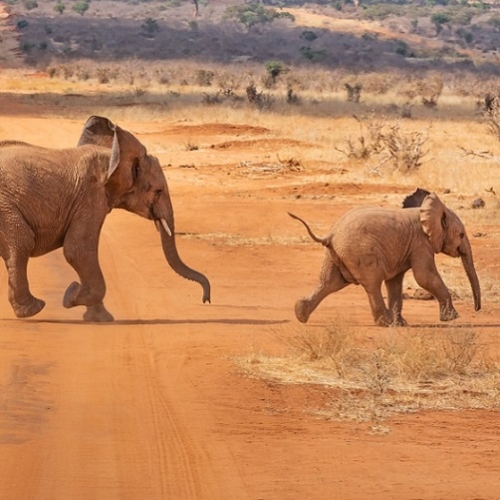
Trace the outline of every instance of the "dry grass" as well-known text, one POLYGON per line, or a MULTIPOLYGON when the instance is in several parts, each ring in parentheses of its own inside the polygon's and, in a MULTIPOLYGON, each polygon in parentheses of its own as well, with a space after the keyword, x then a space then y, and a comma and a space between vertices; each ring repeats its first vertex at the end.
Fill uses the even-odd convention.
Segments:
MULTIPOLYGON (((19 100, 44 106, 46 116, 55 110, 71 118, 84 120, 89 114, 106 115, 115 121, 133 123, 138 120, 200 123, 224 123, 263 126, 269 129, 271 137, 296 142, 301 146, 284 146, 279 150, 280 157, 302 158, 302 146, 307 146, 307 154, 300 168, 301 179, 306 184, 318 179, 333 184, 340 181, 370 184, 391 184, 407 186, 409 190, 418 185, 440 193, 448 189, 456 202, 457 197, 485 196, 486 191, 500 183, 500 172, 497 166, 500 144, 488 131, 488 123, 475 106, 479 89, 491 87, 492 82, 467 77, 472 92, 469 96, 457 95, 456 76, 443 76, 443 91, 436 108, 429 110, 419 102, 417 93, 412 99, 411 118, 402 120, 400 110, 408 101, 408 79, 399 72, 357 75, 363 90, 361 103, 347 102, 343 86, 351 76, 341 70, 307 69, 295 68, 272 89, 273 104, 269 110, 259 110, 249 104, 245 96, 245 89, 249 81, 258 82, 265 76, 265 68, 256 64, 221 65, 211 64, 203 65, 190 61, 152 63, 131 61, 120 64, 88 61, 82 60, 59 65, 55 76, 27 77, 24 70, 8 70, 0 75, 0 83, 9 100, 19 100), (346 144, 357 144, 360 136, 360 120, 373 116, 388 129, 400 132, 398 141, 392 141, 395 157, 415 146, 417 153, 412 158, 420 165, 404 175, 385 155, 345 155, 346 144), (207 106, 204 101, 207 92, 215 93, 227 87, 240 99, 223 99, 220 104, 207 106), (212 87, 197 85, 196 80, 200 70, 214 73, 212 87), (287 91, 291 84, 300 98, 301 106, 287 104, 287 91), (112 79, 106 84, 98 82, 98 71, 106 70, 112 79), (476 152, 489 152, 482 155, 468 154, 463 145, 476 152)), ((239 170, 243 175, 268 176, 291 172, 289 166, 277 161, 258 158, 254 154, 239 170)), ((491 224, 498 218, 500 203, 489 194, 485 209, 465 216, 475 224, 491 224)), ((192 143, 201 147, 196 137, 189 137, 192 143)), ((463 208, 457 202, 458 212, 462 218, 463 208)), ((426 80, 425 72, 419 78, 426 80)), ((418 87, 418 80, 411 83, 418 87)))
POLYGON ((209 241, 214 246, 219 247, 223 246, 228 247, 257 247, 274 245, 281 246, 311 245, 311 241, 308 237, 303 235, 297 236, 288 236, 271 233, 265 236, 251 236, 233 233, 220 233, 178 233, 178 235, 184 238, 209 241))
MULTIPOLYGON (((314 174, 329 182, 337 182, 341 170, 342 182, 407 185, 410 189, 417 185, 439 192, 448 189, 456 196, 480 196, 500 182, 497 158, 500 154, 500 143, 489 133, 487 121, 476 109, 474 96, 463 97, 452 94, 454 81, 443 77, 444 89, 437 108, 430 110, 414 99, 411 118, 402 120, 399 109, 409 100, 397 86, 404 80, 403 75, 396 73, 362 75, 363 98, 361 103, 347 102, 343 86, 349 76, 340 71, 329 71, 312 68, 309 73, 296 68, 272 89, 273 104, 269 110, 259 110, 249 104, 245 96, 245 85, 265 75, 265 69, 254 64, 227 66, 207 65, 203 68, 193 62, 163 63, 155 66, 147 63, 111 64, 105 67, 113 78, 104 85, 97 81, 97 70, 105 64, 79 60, 64 71, 60 68, 54 77, 27 77, 24 70, 6 70, 0 78, 4 94, 10 99, 43 105, 48 116, 54 110, 75 119, 84 119, 90 114, 106 115, 118 122, 133 122, 142 119, 152 122, 167 119, 172 122, 183 120, 192 123, 226 123, 265 126, 274 138, 286 138, 308 146, 306 168, 302 169, 305 183, 314 181, 314 174), (387 128, 401 132, 395 153, 397 159, 400 151, 411 150, 415 143, 411 138, 425 138, 425 147, 420 151, 418 139, 416 159, 420 166, 405 175, 382 155, 344 155, 346 144, 357 144, 360 136, 360 120, 372 115, 387 128), (215 73, 210 92, 218 92, 220 88, 229 86, 239 99, 225 99, 219 104, 208 106, 203 101, 208 88, 196 84, 196 76, 201 69, 215 73), (292 106, 286 103, 290 78, 302 104, 292 106), (315 88, 316 81, 335 81, 338 88, 327 87, 315 88), (375 90, 381 79, 385 80, 388 90, 382 93, 375 90), (464 145, 474 145, 470 155, 464 149, 464 145), (77 75, 87 74, 85 81, 77 75), (474 151, 488 154, 474 155, 474 151)), ((249 172, 279 175, 283 166, 273 160, 273 164, 251 157, 252 168, 241 169, 249 172)), ((493 222, 498 214, 499 203, 490 197, 496 208, 492 210, 487 200, 487 209, 474 215, 481 224, 493 222)), ((301 157, 299 147, 284 152, 291 157, 301 157)), ((488 82, 482 81, 480 85, 489 86, 488 82)))
POLYGON ((236 359, 235 363, 245 375, 287 384, 318 384, 330 389, 332 397, 328 407, 314 410, 325 417, 338 420, 350 420, 370 422, 377 427, 385 419, 396 414, 426 410, 500 409, 500 362, 490 356, 488 346, 483 340, 480 334, 471 328, 450 327, 437 330, 420 330, 404 329, 392 330, 389 335, 371 342, 363 342, 351 327, 346 326, 341 320, 326 327, 298 327, 293 331, 282 331, 277 336, 287 348, 286 354, 278 357, 254 354, 236 359))

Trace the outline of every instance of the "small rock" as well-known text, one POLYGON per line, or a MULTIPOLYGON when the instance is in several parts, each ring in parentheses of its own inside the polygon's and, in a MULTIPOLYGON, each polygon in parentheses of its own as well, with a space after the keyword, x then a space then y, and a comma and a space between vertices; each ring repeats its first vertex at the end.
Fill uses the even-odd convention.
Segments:
POLYGON ((485 204, 484 200, 481 198, 476 198, 472 203, 472 207, 473 209, 484 208, 485 204))

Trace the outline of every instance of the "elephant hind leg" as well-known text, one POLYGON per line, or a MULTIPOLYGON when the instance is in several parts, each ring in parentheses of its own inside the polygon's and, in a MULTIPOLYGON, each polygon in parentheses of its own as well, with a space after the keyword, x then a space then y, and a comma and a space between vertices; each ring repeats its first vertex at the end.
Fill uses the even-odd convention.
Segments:
POLYGON ((388 294, 388 309, 392 312, 393 316, 392 324, 398 326, 406 326, 407 324, 406 320, 401 315, 403 302, 402 297, 404 272, 399 274, 391 279, 385 281, 386 286, 388 294))
POLYGON ((373 318, 376 324, 380 326, 392 326, 394 323, 394 316, 392 311, 386 307, 382 294, 381 289, 381 283, 379 284, 368 287, 364 286, 368 296, 373 318))
POLYGON ((312 312, 316 309, 323 299, 332 293, 342 289, 350 284, 342 275, 339 269, 327 255, 326 259, 323 266, 320 277, 320 283, 316 289, 312 294, 297 301, 295 305, 295 314, 298 320, 303 323, 307 322, 312 312))
POLYGON ((23 253, 18 251, 7 258, 5 262, 8 273, 8 282, 9 288, 8 297, 15 314, 19 318, 25 318, 33 316, 40 312, 45 306, 45 302, 33 296, 30 291, 27 273, 27 268, 29 257, 28 252, 23 253))

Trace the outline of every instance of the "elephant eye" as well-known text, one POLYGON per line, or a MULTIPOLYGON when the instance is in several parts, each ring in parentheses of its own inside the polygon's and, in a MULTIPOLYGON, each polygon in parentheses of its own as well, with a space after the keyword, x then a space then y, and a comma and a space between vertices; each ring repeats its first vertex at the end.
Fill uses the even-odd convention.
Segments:
POLYGON ((155 192, 155 193, 157 196, 161 196, 163 191, 162 189, 157 189, 155 192))
POLYGON ((139 160, 136 158, 134 161, 132 170, 133 172, 133 176, 134 180, 138 180, 136 179, 138 178, 140 169, 139 160))
POLYGON ((459 235, 460 239, 463 239, 465 237, 465 233, 463 232, 462 231, 459 235))

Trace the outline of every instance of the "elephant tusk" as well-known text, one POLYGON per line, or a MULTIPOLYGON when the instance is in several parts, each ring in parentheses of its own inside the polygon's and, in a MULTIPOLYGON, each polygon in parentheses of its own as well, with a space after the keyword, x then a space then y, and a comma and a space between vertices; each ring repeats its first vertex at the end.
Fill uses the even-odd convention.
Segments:
POLYGON ((172 237, 172 233, 165 219, 163 218, 161 219, 160 220, 162 225, 169 237, 172 237))
POLYGON ((156 228, 159 233, 160 230, 160 225, 158 220, 154 220, 154 223, 156 228))

